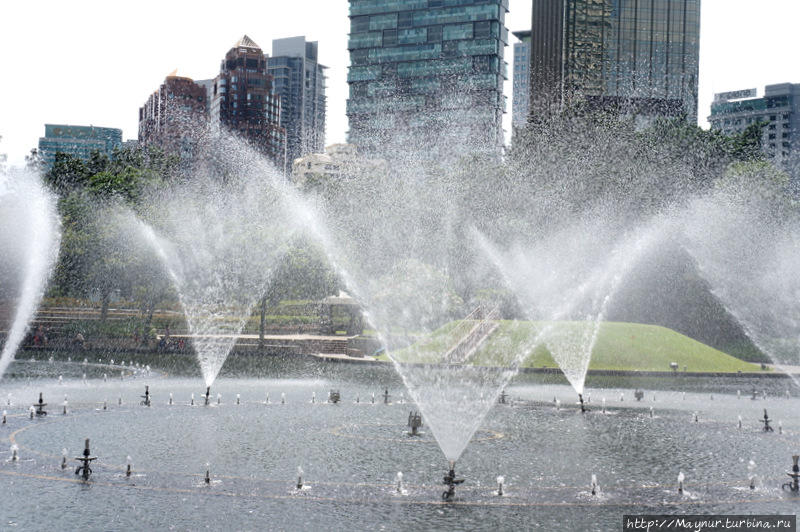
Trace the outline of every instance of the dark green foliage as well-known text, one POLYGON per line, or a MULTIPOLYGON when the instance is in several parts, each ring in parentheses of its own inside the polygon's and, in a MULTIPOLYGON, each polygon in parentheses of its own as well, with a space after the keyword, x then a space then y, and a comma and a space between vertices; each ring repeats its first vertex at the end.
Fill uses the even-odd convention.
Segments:
POLYGON ((272 276, 266 292, 266 297, 272 307, 282 300, 302 300, 306 299, 317 300, 321 299, 336 292, 339 287, 339 282, 336 274, 331 268, 322 252, 305 239, 300 239, 283 255, 272 276))

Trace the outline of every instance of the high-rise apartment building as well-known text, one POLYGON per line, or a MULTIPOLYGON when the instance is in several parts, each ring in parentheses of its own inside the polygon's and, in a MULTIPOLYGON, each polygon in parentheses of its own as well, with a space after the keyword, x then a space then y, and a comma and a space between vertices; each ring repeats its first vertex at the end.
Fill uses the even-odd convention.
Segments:
POLYGON ((755 123, 763 123, 762 151, 781 168, 788 171, 795 179, 800 179, 800 84, 783 83, 766 86, 762 97, 758 97, 757 89, 748 89, 716 94, 712 103, 709 119, 712 128, 729 135, 743 132, 745 128, 755 123))
POLYGON ((209 118, 213 127, 219 127, 244 139, 254 148, 269 158, 281 169, 285 168, 286 155, 285 148, 285 131, 280 125, 280 97, 273 91, 273 79, 267 70, 267 59, 262 50, 252 39, 245 35, 227 53, 221 62, 220 71, 210 88, 209 118))
POLYGON ((267 67, 269 74, 273 77, 274 91, 280 98, 281 105, 280 124, 286 131, 287 153, 287 165, 284 170, 288 173, 294 160, 307 154, 321 152, 324 148, 326 107, 325 84, 325 66, 318 63, 318 42, 307 42, 303 36, 272 40, 272 56, 267 58, 267 67))
POLYGON ((530 61, 531 31, 522 31, 518 32, 514 32, 514 36, 520 41, 513 45, 513 70, 512 81, 513 85, 512 102, 512 126, 516 128, 524 126, 528 121, 530 98, 530 61))
POLYGON ((207 110, 208 101, 206 88, 187 77, 178 76, 174 71, 165 80, 158 90, 153 93, 139 110, 139 121, 138 140, 143 144, 160 146, 166 150, 185 155, 191 155, 191 133, 193 128, 204 127, 208 119, 207 110))
POLYGON ((411 143, 434 154, 437 146, 459 143, 497 151, 503 144, 502 117, 504 110, 503 84, 505 77, 504 49, 508 40, 505 18, 509 0, 349 0, 351 28, 348 47, 351 61, 348 76, 350 92, 347 108, 350 127, 348 139, 366 153, 381 152, 389 156, 393 150, 386 148, 397 143, 406 146, 411 143))
POLYGON ((685 116, 690 123, 696 123, 699 56, 700 0, 533 0, 531 52, 531 98, 532 118, 543 117, 567 108, 583 105, 590 109, 605 109, 638 116, 685 116))
POLYGON ((63 153, 88 161, 93 151, 97 151, 110 157, 113 155, 114 150, 122 147, 122 130, 115 128, 53 124, 45 124, 45 136, 39 139, 38 149, 46 168, 51 168, 55 160, 56 153, 63 153))

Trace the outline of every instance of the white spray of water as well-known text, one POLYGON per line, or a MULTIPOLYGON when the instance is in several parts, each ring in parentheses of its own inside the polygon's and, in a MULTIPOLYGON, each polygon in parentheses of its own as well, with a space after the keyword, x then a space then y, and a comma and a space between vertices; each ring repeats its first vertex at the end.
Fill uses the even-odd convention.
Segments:
POLYGON ((0 173, 0 216, 3 220, 3 239, 13 239, 10 252, 20 254, 18 266, 23 271, 17 304, 0 359, 0 379, 8 367, 25 335, 29 324, 44 294, 45 287, 57 257, 61 237, 55 198, 41 183, 39 177, 28 172, 0 173))

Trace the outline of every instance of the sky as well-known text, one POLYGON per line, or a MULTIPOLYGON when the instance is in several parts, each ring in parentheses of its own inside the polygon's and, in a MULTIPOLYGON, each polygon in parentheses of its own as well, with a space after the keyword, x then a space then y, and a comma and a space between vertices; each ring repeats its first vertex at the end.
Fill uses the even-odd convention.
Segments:
MULTIPOLYGON (((270 54, 272 39, 302 35, 319 42, 320 62, 328 67, 327 92, 328 99, 326 145, 346 141, 347 65, 348 1, 344 0, 235 0, 230 4, 211 5, 193 0, 138 0, 134 3, 103 0, 12 0, 3 4, 0 37, 0 64, 5 72, 0 89, 0 153, 7 153, 11 164, 23 164, 25 154, 37 146, 46 122, 121 128, 124 140, 137 138, 138 109, 172 71, 196 79, 213 78, 218 72, 221 58, 245 33, 270 54)), ((702 0, 699 121, 704 128, 714 92, 757 87, 761 95, 765 84, 800 81, 800 62, 798 58, 797 23, 800 18, 800 0, 702 0)), ((530 28, 532 0, 511 0, 506 24, 511 32, 530 28)), ((511 82, 505 81, 508 102, 505 129, 510 132, 511 82)), ((509 73, 513 72, 513 36, 505 54, 509 73)))

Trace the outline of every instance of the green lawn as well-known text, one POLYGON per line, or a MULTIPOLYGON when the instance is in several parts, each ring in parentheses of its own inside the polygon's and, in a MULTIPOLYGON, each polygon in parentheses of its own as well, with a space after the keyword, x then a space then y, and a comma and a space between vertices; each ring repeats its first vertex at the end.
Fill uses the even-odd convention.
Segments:
MULTIPOLYGON (((601 326, 590 364, 590 369, 656 371, 669 371, 670 362, 677 362, 682 372, 685 365, 690 372, 714 372, 761 371, 760 366, 740 360, 665 327, 628 323, 604 322, 601 326)), ((527 322, 501 321, 499 329, 490 337, 472 359, 473 364, 492 366, 502 366, 510 364, 517 355, 530 350, 530 344, 545 325, 561 337, 572 335, 580 336, 587 324, 581 322, 527 322)), ((449 346, 456 340, 453 336, 454 322, 445 325, 421 341, 408 348, 394 353, 395 359, 407 362, 437 362, 449 346)), ((545 345, 538 345, 522 364, 525 367, 545 367, 554 368, 558 366, 545 345)))

